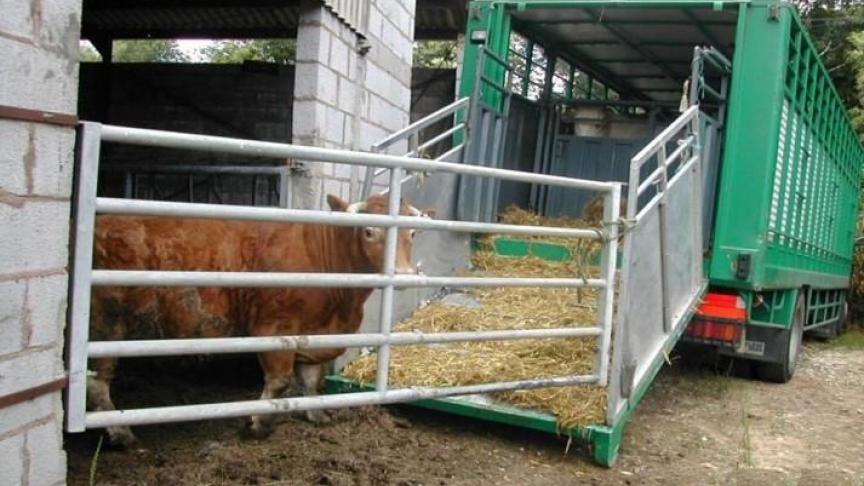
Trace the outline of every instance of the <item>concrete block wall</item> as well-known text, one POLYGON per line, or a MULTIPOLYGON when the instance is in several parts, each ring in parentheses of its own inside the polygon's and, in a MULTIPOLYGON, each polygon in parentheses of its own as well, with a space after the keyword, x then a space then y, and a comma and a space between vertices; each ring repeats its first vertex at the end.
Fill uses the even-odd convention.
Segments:
MULTIPOLYGON (((239 65, 217 64, 104 64, 86 63, 81 65, 79 112, 82 119, 126 126, 290 143, 294 76, 294 66, 257 63, 239 65)), ((269 166, 285 165, 285 159, 216 154, 205 152, 109 144, 102 149, 102 161, 106 164, 130 164, 134 166, 153 164, 259 165, 269 166)), ((193 193, 193 201, 248 205, 278 205, 278 176, 258 177, 256 182, 248 175, 223 175, 210 178, 196 177, 193 193)), ((187 201, 189 197, 189 182, 186 175, 161 175, 138 177, 135 198, 187 201)), ((124 174, 103 171, 100 177, 100 196, 124 197, 124 174)))
MULTIPOLYGON (((0 398, 53 382, 63 376, 63 340, 67 300, 69 223, 75 135, 73 127, 30 122, 11 115, 0 119, 0 398)), ((43 111, 72 115, 76 113, 81 0, 22 0, 3 3, 0 21, 0 105, 38 112, 43 111)), ((62 420, 61 391, 53 391, 0 410, 0 485, 52 485, 65 483, 66 461, 62 446, 62 420)))
MULTIPOLYGON (((324 147, 368 150, 371 145, 408 124, 411 105, 411 74, 415 4, 413 0, 369 0, 368 26, 349 26, 318 2, 309 1, 303 5, 297 39, 296 76, 294 102, 293 135, 295 143, 324 147)), ((310 167, 313 181, 298 207, 321 208, 328 192, 353 200, 357 198, 365 169, 304 160, 310 167)), ((405 151, 403 145, 393 147, 393 152, 405 151)))

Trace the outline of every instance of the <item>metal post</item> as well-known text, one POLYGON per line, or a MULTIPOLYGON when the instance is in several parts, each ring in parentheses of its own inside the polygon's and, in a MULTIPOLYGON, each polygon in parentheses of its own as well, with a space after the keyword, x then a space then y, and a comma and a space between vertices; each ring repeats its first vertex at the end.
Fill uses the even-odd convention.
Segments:
POLYGON ((604 195, 604 211, 603 220, 607 233, 601 256, 601 268, 602 276, 608 284, 601 291, 598 303, 598 315, 602 330, 600 337, 597 368, 600 386, 607 386, 608 372, 610 361, 609 354, 614 313, 615 285, 615 276, 617 261, 618 231, 618 221, 620 213, 620 205, 621 189, 620 185, 616 185, 604 195))
MULTIPOLYGON (((392 281, 382 288, 380 334, 390 336, 392 326, 394 301, 394 286, 392 281)), ((398 245, 399 227, 392 226, 387 228, 387 235, 384 258, 384 266, 383 273, 392 278, 395 274, 395 268, 398 245)), ((391 170, 390 179, 389 204, 389 215, 394 218, 399 216, 401 205, 401 190, 402 168, 395 167, 391 170)), ((390 344, 384 344, 379 347, 377 365, 376 390, 383 393, 388 390, 390 344)))
POLYGON ((280 171, 279 178, 279 207, 287 209, 291 207, 291 196, 290 191, 291 177, 288 168, 284 168, 280 171))
POLYGON ((701 250, 704 248, 703 233, 699 228, 708 222, 703 220, 703 206, 702 195, 704 194, 703 165, 705 159, 702 155, 703 147, 699 131, 701 124, 699 113, 697 112, 693 119, 691 130, 694 137, 692 155, 697 157, 697 161, 693 166, 692 170, 693 184, 691 208, 692 222, 694 230, 694 235, 693 268, 698 270, 693 272, 693 280, 692 284, 696 286, 700 284, 702 279, 702 272, 697 269, 701 269, 703 255, 701 250))
POLYGON ((67 394, 66 431, 71 432, 85 431, 87 371, 87 348, 89 337, 92 262, 99 159, 100 154, 101 124, 85 122, 80 125, 78 133, 77 192, 74 210, 74 242, 69 320, 69 335, 68 354, 69 382, 67 394))
POLYGON ((660 196, 658 206, 660 265, 660 273, 662 301, 662 310, 663 328, 666 333, 670 332, 672 326, 670 313, 668 272, 667 255, 668 242, 666 209, 667 199, 668 168, 665 142, 658 150, 656 157, 660 174, 659 186, 660 196))

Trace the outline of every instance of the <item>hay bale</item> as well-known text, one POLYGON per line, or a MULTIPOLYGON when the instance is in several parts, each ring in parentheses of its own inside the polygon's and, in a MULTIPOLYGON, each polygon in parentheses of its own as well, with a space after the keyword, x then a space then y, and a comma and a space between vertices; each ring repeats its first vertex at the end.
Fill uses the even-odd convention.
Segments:
MULTIPOLYGON (((395 386, 454 386, 526 379, 591 374, 598 345, 596 338, 574 338, 449 344, 445 345, 401 346, 392 348, 389 381, 395 386)), ((471 299, 452 299, 448 302, 437 301, 417 310, 413 315, 396 326, 395 331, 434 333, 461 331, 558 328, 596 325, 598 290, 589 289, 503 288, 499 289, 475 289, 469 292, 471 299), (480 305, 452 305, 463 300, 480 305)), ((606 390, 595 385, 504 392, 493 395, 494 400, 556 415, 561 429, 604 422, 606 409, 606 390)), ((576 250, 573 261, 551 262, 532 257, 519 258, 503 257, 487 251, 476 252, 472 258, 474 276, 539 277, 594 277, 599 272, 585 264, 595 247, 571 243, 567 246, 576 250)), ((525 211, 510 209, 501 216, 503 221, 514 224, 577 226, 581 222, 567 218, 545 219, 525 211)), ((373 384, 376 374, 376 356, 371 355, 358 358, 342 371, 347 378, 373 384)))

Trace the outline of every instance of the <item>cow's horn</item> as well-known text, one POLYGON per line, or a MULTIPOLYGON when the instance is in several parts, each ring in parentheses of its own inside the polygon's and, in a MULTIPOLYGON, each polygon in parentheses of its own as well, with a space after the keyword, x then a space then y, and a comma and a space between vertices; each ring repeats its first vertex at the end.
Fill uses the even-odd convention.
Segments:
POLYGON ((418 209, 412 206, 408 206, 408 210, 410 215, 416 217, 423 217, 424 213, 418 209))
POLYGON ((358 213, 366 208, 366 202, 359 202, 351 204, 346 208, 345 212, 350 213, 358 213))

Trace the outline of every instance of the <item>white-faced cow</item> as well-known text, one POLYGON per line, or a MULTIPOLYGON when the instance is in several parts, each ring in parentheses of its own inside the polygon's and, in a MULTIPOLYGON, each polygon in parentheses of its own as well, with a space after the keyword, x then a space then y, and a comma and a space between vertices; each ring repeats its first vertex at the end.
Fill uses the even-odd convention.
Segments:
MULTIPOLYGON (((96 220, 94 267, 98 269, 190 271, 370 273, 382 272, 386 229, 373 227, 343 227, 319 224, 291 224, 105 215, 96 220)), ((269 288, 263 289, 129 287, 102 287, 93 290, 91 334, 93 340, 221 337, 243 335, 258 336, 354 333, 361 325, 364 304, 373 290, 345 288, 269 288)), ((314 394, 319 386, 324 365, 343 353, 345 349, 314 349, 260 353, 259 360, 266 378, 261 399, 276 398, 283 394, 296 377, 305 394, 314 394)), ((94 410, 114 410, 109 387, 115 373, 116 359, 93 359, 88 384, 88 406, 94 410)), ((330 194, 327 199, 332 210, 361 213, 388 214, 388 197, 374 194, 366 202, 350 204, 330 194)), ((397 273, 415 273, 410 259, 415 230, 400 229, 396 266, 397 273)), ((108 428, 110 441, 117 445, 130 445, 136 439, 128 427, 108 428)), ((265 417, 251 417, 249 430, 258 436, 268 435, 269 424, 265 417)), ((430 216, 403 202, 400 211, 402 215, 430 216)), ((310 420, 320 420, 321 412, 306 414, 310 420)))

